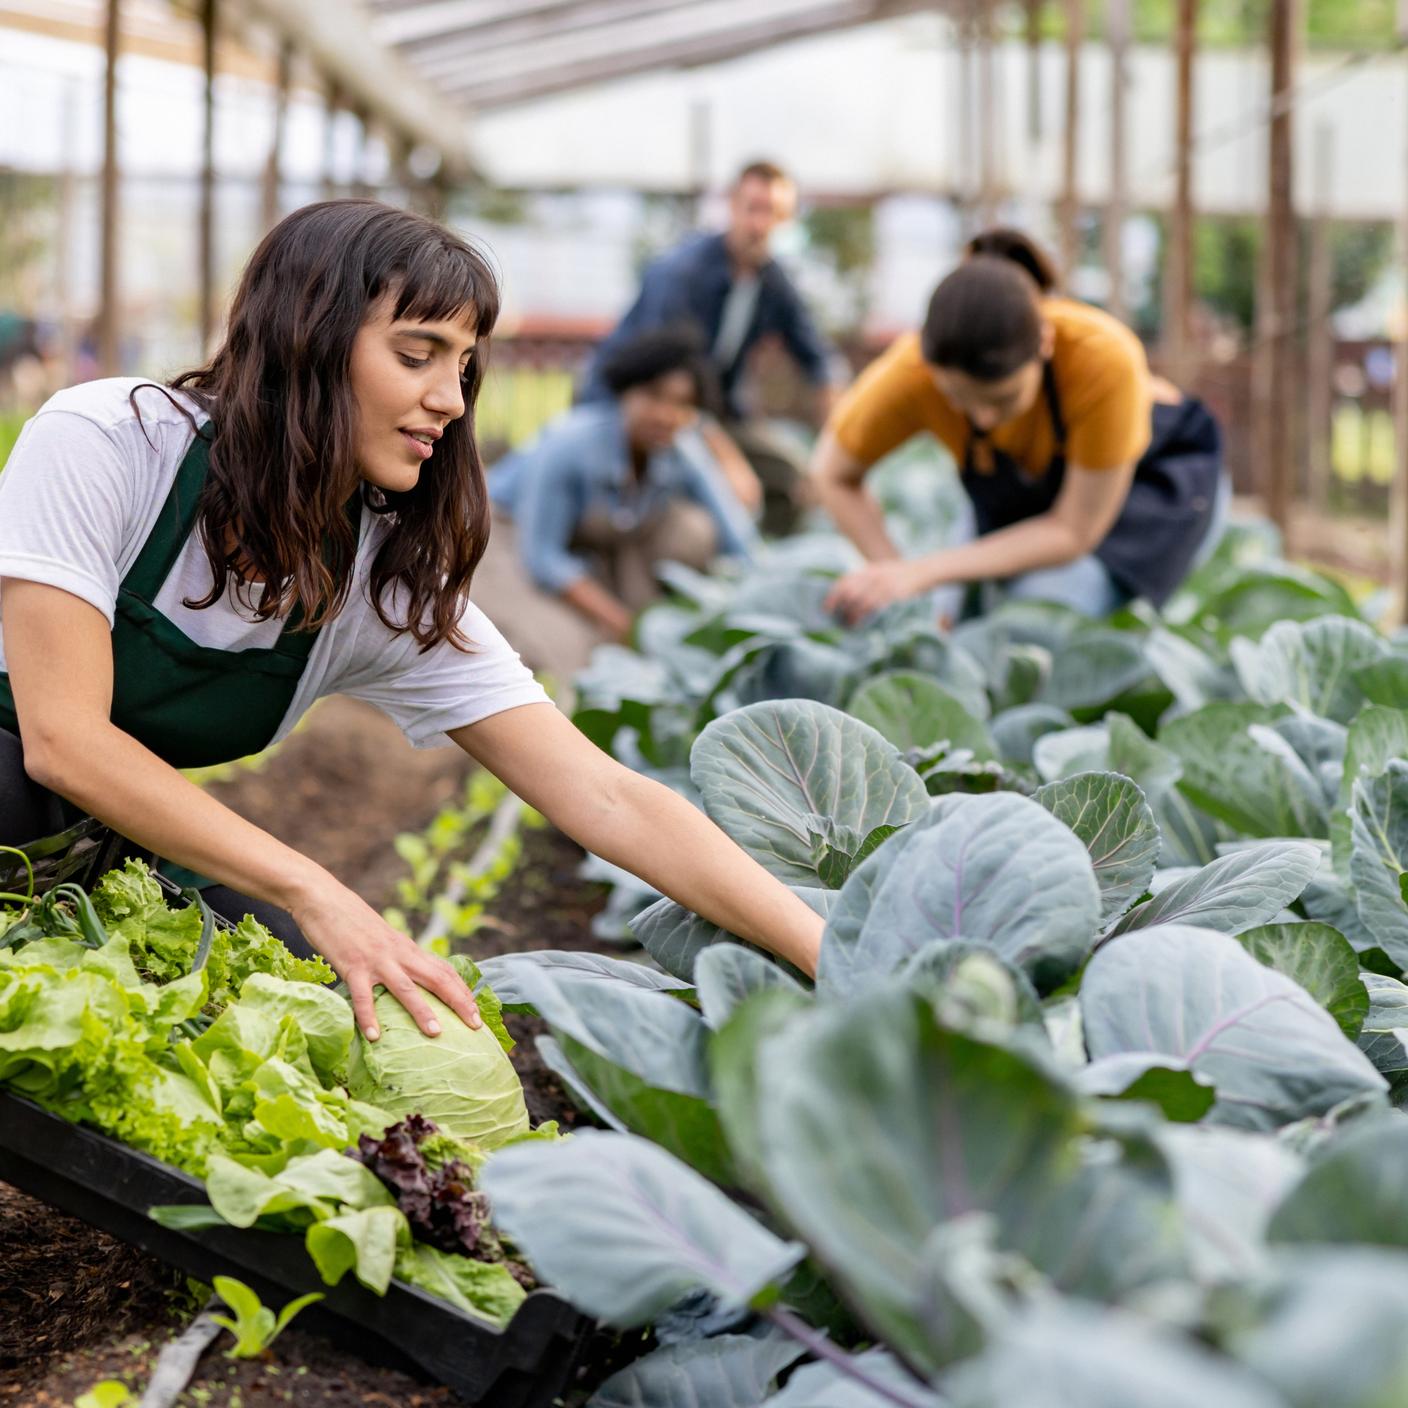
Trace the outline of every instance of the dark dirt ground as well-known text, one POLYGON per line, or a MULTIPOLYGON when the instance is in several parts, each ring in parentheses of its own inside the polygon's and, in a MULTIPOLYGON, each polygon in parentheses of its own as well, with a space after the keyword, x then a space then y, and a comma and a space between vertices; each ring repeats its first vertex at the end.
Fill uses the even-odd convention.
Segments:
MULTIPOLYGON (((139 1398, 156 1353, 197 1308, 183 1274, 0 1183, 0 1408, 66 1408, 101 1379, 119 1379, 139 1398)), ((413 751, 390 722, 370 708, 343 700, 326 701, 264 767, 209 786, 210 792, 238 812, 320 861, 377 908, 389 903, 404 868, 390 843, 398 832, 420 830, 461 788, 472 765, 456 750, 413 751)), ((206 1354, 190 1387, 179 1401, 183 1408, 425 1408, 462 1402, 447 1389, 356 1358, 293 1325, 261 1360, 224 1359, 225 1335, 206 1354)), ((576 879, 581 850, 561 834, 549 828, 528 832, 520 865, 488 911, 490 921, 466 946, 474 957, 527 949, 578 948, 617 953, 591 936, 589 922, 604 900, 600 887, 576 879)), ((509 1018, 518 1045, 513 1054, 534 1124, 554 1118, 570 1129, 579 1117, 538 1057, 533 1038, 543 1027, 534 1018, 509 1018)), ((577 1403, 639 1347, 601 1333, 590 1344, 568 1403, 577 1403)))

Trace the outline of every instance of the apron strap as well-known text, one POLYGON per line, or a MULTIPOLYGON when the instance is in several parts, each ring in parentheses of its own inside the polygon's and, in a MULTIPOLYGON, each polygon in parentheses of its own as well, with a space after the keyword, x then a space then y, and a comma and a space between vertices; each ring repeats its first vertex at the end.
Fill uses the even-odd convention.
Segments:
POLYGON ((123 579, 123 586, 149 603, 153 601, 175 564, 197 521, 199 504, 209 464, 209 443, 205 437, 211 422, 207 422, 197 432, 178 470, 170 491, 137 558, 123 579))
POLYGON ((1050 357, 1043 362, 1043 389, 1050 413, 1054 439, 1054 455, 1063 457, 1065 453, 1066 427, 1055 379, 1053 361, 1050 357))

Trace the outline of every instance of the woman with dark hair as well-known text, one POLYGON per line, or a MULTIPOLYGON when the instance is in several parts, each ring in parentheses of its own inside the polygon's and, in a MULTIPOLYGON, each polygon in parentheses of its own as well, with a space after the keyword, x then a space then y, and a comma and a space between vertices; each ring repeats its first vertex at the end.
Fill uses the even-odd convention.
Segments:
POLYGON ((648 331, 617 347, 599 369, 610 399, 578 405, 550 424, 533 444, 502 461, 488 476, 495 520, 489 550, 475 582, 474 600, 495 619, 528 665, 566 677, 584 665, 597 644, 626 638, 635 614, 659 594, 653 569, 667 559, 701 569, 718 555, 747 556, 754 538, 753 526, 699 429, 700 411, 714 400, 711 371, 698 336, 688 326, 648 331))
POLYGON ((821 501, 870 562, 836 582, 829 604, 853 622, 891 602, 941 588, 984 582, 984 603, 1006 596, 1057 601, 1097 617, 1138 596, 1161 606, 1216 535, 1214 521, 1228 499, 1217 426, 1203 404, 1149 374, 1142 346, 1131 331, 1097 308, 1054 295, 1055 274, 1043 251, 1018 231, 998 229, 971 240, 964 261, 938 285, 920 333, 901 338, 860 377, 833 413, 812 465, 821 501), (863 479, 876 462, 921 431, 928 431, 954 454, 979 534, 973 541, 902 561, 863 479))
POLYGON ((432 1036, 438 1029, 423 988, 478 1025, 472 996, 451 966, 420 948, 318 865, 226 809, 177 770, 247 756, 286 735, 317 697, 342 692, 380 706, 419 747, 453 741, 577 841, 732 931, 813 969, 822 921, 686 802, 595 749, 553 706, 467 592, 488 533, 488 505, 472 415, 500 297, 481 253, 432 221, 370 201, 333 201, 302 208, 273 229, 253 255, 232 305, 227 340, 209 364, 163 387, 128 379, 95 381, 57 394, 26 426, 0 481, 0 843, 27 843, 88 812, 149 853, 212 878, 211 907, 233 918, 251 911, 293 945, 302 937, 346 979, 359 1026, 374 1039, 373 987, 382 983, 432 1036))

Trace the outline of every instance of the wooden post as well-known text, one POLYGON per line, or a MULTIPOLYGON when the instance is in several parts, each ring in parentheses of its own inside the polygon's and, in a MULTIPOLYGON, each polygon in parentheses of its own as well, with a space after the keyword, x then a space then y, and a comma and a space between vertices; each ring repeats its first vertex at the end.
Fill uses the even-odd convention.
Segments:
POLYGON ((1260 469, 1268 514, 1285 535, 1288 522, 1294 473, 1292 404, 1295 393, 1296 235, 1293 190, 1292 118, 1290 96, 1293 81, 1297 0, 1270 0, 1269 37, 1271 52, 1271 102, 1266 229, 1266 296, 1260 336, 1266 351, 1265 397, 1261 415, 1264 458, 1260 469))
POLYGON ((263 177, 261 197, 261 219, 264 230, 270 229, 279 220, 282 153, 292 76, 293 47, 290 41, 284 40, 280 46, 277 63, 273 129, 263 177))
POLYGON ((1123 255, 1123 233, 1128 204, 1127 144, 1126 140, 1128 67, 1130 36, 1130 0, 1108 0, 1107 24, 1111 63, 1110 144, 1109 188, 1104 221, 1104 257, 1109 281, 1108 310, 1122 320, 1126 315, 1123 255))
POLYGON ((201 15, 203 47, 203 135, 200 187, 198 275, 199 322, 201 357, 203 361, 214 331, 215 315, 215 218, 214 207, 215 185, 214 148, 216 47, 218 23, 218 0, 203 0, 201 15))
POLYGON ((1040 53, 1042 0, 1025 0, 1027 58, 1027 133, 1030 146, 1034 150, 1040 142, 1042 133, 1040 53))
POLYGON ((1311 229, 1306 372, 1307 382, 1305 401, 1308 423, 1308 499, 1317 515, 1326 512, 1332 475, 1331 442, 1333 355, 1333 335, 1330 323, 1333 297, 1333 266, 1331 244, 1331 193, 1333 173, 1333 131, 1328 121, 1322 120, 1316 124, 1314 143, 1314 215, 1311 229))
POLYGON ((353 194, 364 197, 370 195, 372 190, 367 171, 370 143, 370 132, 371 116, 365 108, 357 107, 353 113, 356 123, 356 138, 353 157, 352 186, 353 194))
POLYGON ((959 67, 957 91, 957 118, 955 126, 957 153, 955 180, 959 206, 960 228, 965 239, 976 233, 976 195, 977 187, 974 130, 974 8, 981 0, 970 0, 956 9, 954 19, 958 44, 957 54, 959 67))
POLYGON ((997 169, 997 106, 995 100, 995 85, 993 39, 993 21, 991 0, 975 0, 975 24, 978 114, 977 121, 978 149, 978 221, 981 228, 995 224, 999 197, 997 169))
MULTIPOLYGON (((1400 304, 1395 354, 1394 417, 1395 463, 1389 498, 1389 555, 1390 581, 1393 592, 1393 618, 1396 624, 1408 624, 1408 285, 1405 285, 1403 298, 1400 304)), ((1408 196, 1400 215, 1398 259, 1400 268, 1408 267, 1408 196)), ((1400 43, 1408 39, 1408 0, 1400 0, 1398 12, 1398 32, 1400 43)), ((1407 165, 1408 149, 1407 144, 1400 161, 1407 165)))
POLYGON ((97 333, 97 351, 100 374, 110 376, 120 372, 119 340, 120 330, 118 268, 119 224, 119 179, 118 140, 116 122, 117 66, 120 46, 121 0, 107 0, 105 31, 104 144, 101 198, 100 298, 97 333))
POLYGON ((323 200, 333 199, 339 194, 336 177, 336 120, 341 101, 340 87, 335 82, 328 85, 324 110, 324 165, 322 185, 323 200))
POLYGON ((1065 0, 1066 88, 1063 169, 1063 185, 1059 214, 1059 244, 1062 276, 1068 287, 1076 271, 1079 255, 1078 145, 1080 112, 1080 58, 1084 35, 1084 19, 1083 0, 1065 0))
POLYGON ((1193 232, 1192 187, 1192 134, 1193 76, 1198 0, 1177 0, 1176 30, 1175 195, 1168 223, 1162 309, 1164 359, 1169 377, 1181 387, 1186 384, 1192 372, 1189 324, 1192 300, 1192 252, 1193 232))
POLYGON ((59 319, 59 342, 65 383, 77 380, 75 358, 77 329, 74 313, 73 286, 73 261, 77 203, 74 158, 79 138, 78 108, 80 79, 70 78, 64 86, 62 126, 62 165, 59 178, 58 226, 55 251, 56 265, 55 296, 59 319))

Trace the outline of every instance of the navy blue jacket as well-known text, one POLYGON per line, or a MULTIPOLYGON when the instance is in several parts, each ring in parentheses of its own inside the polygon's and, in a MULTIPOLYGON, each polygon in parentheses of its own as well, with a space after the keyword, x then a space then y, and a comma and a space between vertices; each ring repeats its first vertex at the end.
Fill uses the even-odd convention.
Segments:
MULTIPOLYGON (((636 302, 598 347, 588 368, 579 399, 597 401, 610 394, 600 380, 602 359, 636 334, 679 322, 694 324, 710 348, 718 334, 732 275, 723 234, 697 235, 654 260, 646 269, 636 302)), ((830 381, 831 351, 790 279, 776 261, 771 260, 760 269, 758 295, 751 323, 731 366, 717 368, 728 412, 735 417, 743 415, 737 396, 738 384, 751 348, 764 336, 779 335, 806 378, 816 386, 830 381)))

